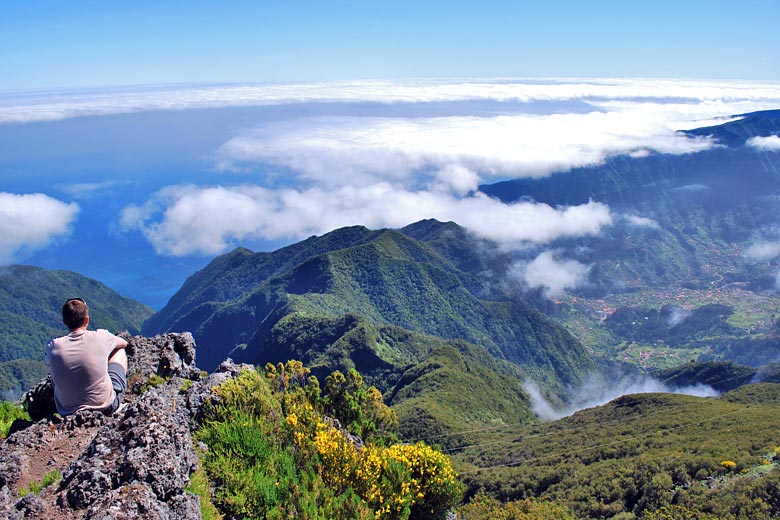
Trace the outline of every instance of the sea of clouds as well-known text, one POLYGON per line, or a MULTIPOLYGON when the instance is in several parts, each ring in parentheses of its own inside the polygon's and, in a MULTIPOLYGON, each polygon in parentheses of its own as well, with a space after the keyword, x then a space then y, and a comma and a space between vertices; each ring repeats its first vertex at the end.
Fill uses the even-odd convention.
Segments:
MULTIPOLYGON (((692 154, 720 145, 707 137, 693 137, 677 131, 723 122, 740 113, 780 107, 780 83, 604 79, 496 80, 424 80, 335 82, 306 84, 177 86, 74 91, 9 93, 0 95, 0 125, 18 125, 88 116, 108 116, 136 112, 315 104, 355 105, 355 115, 332 115, 275 119, 225 135, 221 146, 202 152, 211 159, 213 183, 177 182, 126 204, 113 225, 123 232, 140 232, 159 255, 214 255, 248 241, 271 240, 293 241, 348 225, 361 224, 371 228, 398 227, 426 218, 453 221, 510 249, 531 243, 541 247, 559 238, 596 235, 620 217, 642 227, 655 224, 644 215, 616 216, 609 207, 597 201, 559 208, 531 201, 505 204, 476 191, 480 183, 523 177, 541 177, 583 166, 597 165, 614 155, 692 154), (451 115, 410 114, 414 106, 491 103, 492 110, 469 114, 454 108, 451 115), (359 114, 362 103, 389 106, 382 116, 359 114), (577 101, 577 111, 565 103, 577 101), (391 108, 404 106, 396 116, 391 108)), ((9 261, 66 235, 79 214, 75 200, 56 200, 42 188, 40 194, 4 193, 0 210, 4 229, 0 260, 9 261), (10 230, 17 221, 27 222, 36 232, 21 233, 10 230)), ((584 283, 589 268, 552 250, 541 250, 536 259, 517 266, 517 277, 551 297, 584 283)), ((747 144, 764 154, 780 151, 780 136, 753 139, 747 144)), ((117 179, 105 179, 118 190, 117 179)))

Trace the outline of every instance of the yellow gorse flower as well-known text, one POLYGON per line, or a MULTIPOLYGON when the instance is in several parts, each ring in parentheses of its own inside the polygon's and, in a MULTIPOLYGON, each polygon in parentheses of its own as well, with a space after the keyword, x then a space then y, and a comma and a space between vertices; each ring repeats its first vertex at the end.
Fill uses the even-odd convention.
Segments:
POLYGON ((403 512, 416 503, 423 503, 430 494, 457 484, 457 476, 451 465, 449 457, 423 443, 411 444, 398 444, 387 447, 367 445, 358 450, 342 430, 336 428, 310 407, 298 406, 286 416, 286 423, 293 433, 293 440, 299 449, 313 448, 321 463, 319 472, 324 482, 338 492, 351 488, 374 510, 376 520, 388 520, 405 516, 403 512))

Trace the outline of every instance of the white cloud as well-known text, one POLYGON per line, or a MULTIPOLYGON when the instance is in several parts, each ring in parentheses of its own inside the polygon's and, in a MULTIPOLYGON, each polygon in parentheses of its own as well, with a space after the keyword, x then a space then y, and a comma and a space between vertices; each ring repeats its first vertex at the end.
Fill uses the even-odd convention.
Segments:
POLYGON ((305 190, 283 189, 275 190, 249 185, 224 187, 171 186, 160 191, 143 205, 129 205, 122 212, 120 224, 124 230, 140 229, 160 254, 175 255, 220 253, 240 242, 258 239, 299 239, 314 234, 321 234, 344 226, 360 224, 375 229, 386 227, 397 228, 427 218, 456 222, 482 236, 507 244, 526 242, 545 243, 560 237, 569 236, 593 235, 613 221, 608 206, 595 202, 563 208, 553 208, 548 205, 528 202, 505 204, 479 193, 461 198, 443 191, 411 191, 381 182, 360 187, 346 186, 330 189, 314 187, 305 190))
POLYGON ((746 145, 753 148, 763 151, 772 152, 780 152, 780 136, 774 135, 764 137, 758 136, 750 138, 746 141, 746 145))
POLYGON ((681 100, 694 106, 701 104, 731 106, 752 104, 750 110, 731 109, 723 113, 704 110, 701 116, 729 115, 764 109, 775 108, 780 98, 780 82, 693 81, 640 79, 508 79, 457 80, 425 79, 420 80, 354 81, 296 84, 262 84, 215 86, 165 86, 76 91, 46 91, 3 96, 0 100, 0 123, 12 123, 53 120, 92 115, 105 115, 156 110, 175 110, 237 106, 259 106, 313 102, 338 103, 357 102, 402 103, 448 102, 471 100, 491 100, 503 102, 562 101, 578 100, 595 101, 606 100, 651 101, 667 98, 681 100))
POLYGON ((707 99, 698 96, 693 99, 683 101, 672 98, 666 98, 660 101, 639 98, 633 99, 601 99, 587 100, 588 104, 609 113, 627 113, 636 114, 643 113, 650 117, 665 121, 668 128, 674 130, 687 130, 720 125, 743 118, 735 115, 775 108, 778 100, 736 99, 729 98, 707 99))
POLYGON ((460 165, 454 164, 448 164, 436 173, 434 182, 430 186, 431 189, 451 192, 457 195, 466 195, 479 189, 479 177, 477 173, 460 165))
POLYGON ((711 189, 710 187, 702 184, 689 184, 691 185, 686 185, 675 188, 673 188, 677 191, 690 192, 698 192, 707 191, 711 189))
POLYGON ((544 294, 547 298, 559 298, 565 291, 586 285, 590 267, 575 260, 557 260, 553 251, 544 251, 529 263, 520 263, 513 265, 512 274, 526 286, 532 289, 542 289, 544 294))
POLYGON ((693 313, 689 310, 679 306, 672 306, 670 314, 667 320, 667 324, 671 327, 678 325, 689 318, 693 313))
POLYGON ((751 259, 761 261, 766 261, 780 256, 780 242, 761 241, 753 244, 745 250, 745 256, 751 259))
POLYGON ((654 229, 659 229, 660 227, 658 223, 655 220, 637 215, 631 214, 627 214, 622 216, 629 225, 636 227, 644 227, 654 229))
POLYGON ((669 129, 666 120, 644 112, 634 114, 593 112, 584 114, 525 115, 521 114, 486 117, 380 118, 363 117, 304 120, 295 125, 288 123, 266 126, 252 133, 231 139, 220 148, 217 154, 221 168, 246 170, 246 163, 269 164, 291 169, 310 181, 333 185, 376 182, 379 178, 403 182, 422 170, 438 171, 455 168, 479 173, 483 178, 538 177, 579 166, 601 164, 608 156, 648 150, 672 154, 692 153, 708 149, 713 145, 708 138, 692 138, 669 129))
POLYGON ((16 194, 4 192, 0 192, 0 264, 16 261, 26 253, 45 246, 53 239, 67 234, 79 211, 79 206, 75 203, 66 203, 40 193, 30 194, 16 194))
POLYGON ((714 397, 720 394, 711 387, 701 384, 684 387, 676 387, 665 384, 653 378, 641 376, 637 378, 625 377, 616 379, 613 377, 608 379, 598 374, 592 374, 590 378, 579 388, 572 392, 573 397, 570 402, 563 406, 555 406, 546 400, 539 388, 533 381, 528 380, 523 383, 523 389, 529 396, 534 413, 540 418, 547 421, 555 420, 571 415, 579 410, 603 405, 625 395, 651 393, 671 393, 701 397, 714 397))

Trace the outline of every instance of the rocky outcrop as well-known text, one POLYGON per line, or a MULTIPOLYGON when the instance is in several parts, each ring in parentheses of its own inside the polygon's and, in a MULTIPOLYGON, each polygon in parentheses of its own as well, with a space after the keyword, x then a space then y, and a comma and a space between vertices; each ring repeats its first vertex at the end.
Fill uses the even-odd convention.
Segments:
POLYGON ((83 411, 63 419, 54 413, 51 382, 45 379, 24 397, 36 423, 20 425, 0 446, 0 518, 47 518, 112 519, 132 518, 186 520, 200 518, 199 498, 185 490, 198 464, 192 434, 200 418, 211 387, 237 374, 243 367, 229 362, 223 363, 215 373, 205 378, 195 364, 195 343, 190 333, 161 335, 151 338, 124 336, 128 341, 128 387, 122 408, 109 417, 99 412, 83 411), (21 497, 22 491, 41 481, 43 476, 52 472, 61 474, 61 480, 40 491, 21 497))

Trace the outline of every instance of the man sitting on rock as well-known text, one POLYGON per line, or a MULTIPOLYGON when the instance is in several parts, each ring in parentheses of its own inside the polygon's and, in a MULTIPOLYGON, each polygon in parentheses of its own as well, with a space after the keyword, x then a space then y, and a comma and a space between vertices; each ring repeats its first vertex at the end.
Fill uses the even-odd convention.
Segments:
POLYGON ((70 298, 62 307, 63 323, 70 329, 67 335, 50 340, 45 348, 46 362, 50 368, 57 410, 63 417, 84 409, 99 410, 108 415, 117 410, 127 385, 127 356, 124 350, 128 342, 103 329, 92 331, 87 330, 89 319, 87 304, 80 298, 70 298))

